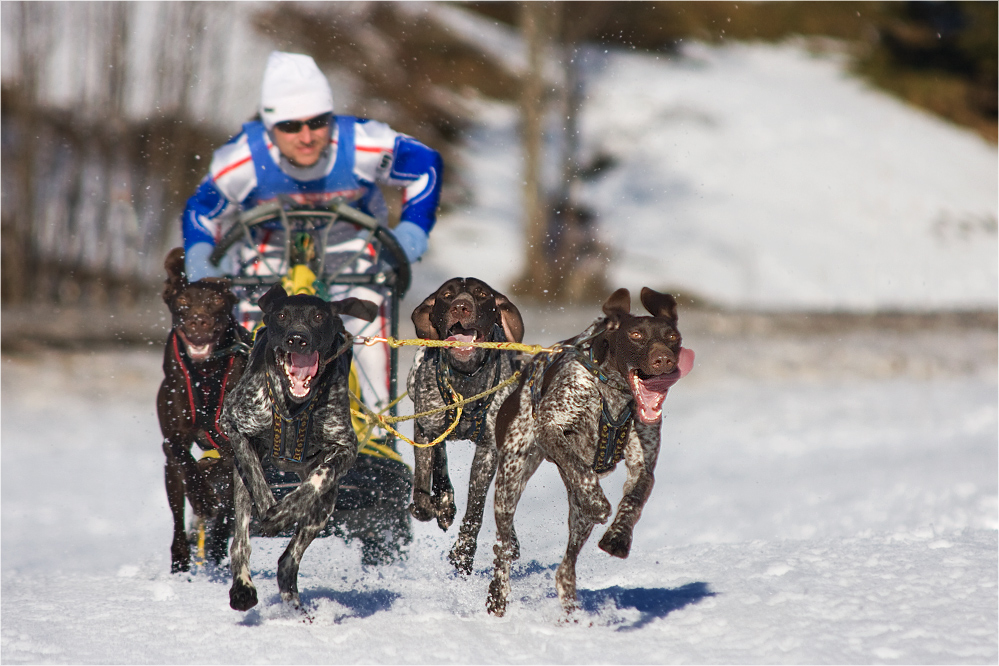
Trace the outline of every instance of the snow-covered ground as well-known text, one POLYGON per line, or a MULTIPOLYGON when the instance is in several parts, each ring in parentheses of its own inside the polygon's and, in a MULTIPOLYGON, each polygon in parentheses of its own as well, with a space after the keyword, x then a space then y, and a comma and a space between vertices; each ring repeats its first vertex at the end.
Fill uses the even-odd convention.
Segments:
MULTIPOLYGON (((162 457, 153 406, 161 356, 156 350, 4 357, 2 369, 2 660, 13 663, 995 663, 997 650, 997 391, 994 335, 988 330, 888 336, 876 333, 746 339, 714 332, 691 316, 684 340, 699 352, 696 370, 669 394, 656 487, 637 529, 631 558, 617 561, 596 548, 598 530, 579 558, 580 612, 577 623, 563 624, 552 578, 567 537, 565 493, 554 467, 548 464, 533 478, 516 517, 524 555, 515 565, 510 610, 503 620, 487 615, 484 604, 491 573, 492 520, 487 517, 472 577, 456 577, 444 556, 455 536, 418 522, 406 562, 364 569, 358 550, 333 537, 315 542, 304 559, 300 583, 311 624, 280 604, 274 573, 284 539, 254 539, 251 563, 262 603, 246 614, 229 610, 227 571, 169 575, 170 518, 162 485, 162 457), (950 362, 933 363, 934 350, 945 348, 950 362)), ((471 444, 455 442, 448 450, 462 508, 471 444)), ((546 313, 530 311, 530 323, 548 342, 561 334, 546 313)), ((612 503, 620 499, 621 470, 603 482, 612 503)))
MULTIPOLYGON (((918 331, 835 328, 807 335, 734 328, 704 312, 680 312, 685 344, 698 352, 695 370, 669 393, 656 486, 637 529, 630 559, 616 561, 597 549, 598 529, 579 559, 580 614, 565 624, 554 594, 553 574, 565 545, 566 495, 554 467, 546 464, 531 481, 516 517, 523 558, 515 564, 509 613, 500 620, 485 613, 493 535, 490 503, 472 577, 456 577, 444 557, 456 534, 417 522, 407 560, 392 566, 364 568, 358 550, 333 537, 314 543, 303 560, 299 586, 312 622, 279 603, 274 570, 284 539, 255 539, 251 564, 262 602, 247 614, 229 610, 225 570, 169 575, 170 530, 154 401, 161 370, 159 349, 82 353, 30 353, 3 356, 0 489, 0 660, 10 663, 993 663, 999 658, 997 433, 999 393, 994 327, 942 327, 918 331)), ((814 57, 795 47, 695 47, 686 61, 612 52, 590 58, 590 101, 583 116, 590 149, 611 151, 619 164, 588 190, 617 254, 610 267, 613 286, 679 287, 728 305, 783 309, 996 308, 996 148, 868 90, 842 74, 836 58, 814 57)), ((511 109, 482 103, 482 124, 471 139, 464 167, 477 201, 440 221, 403 312, 449 276, 476 275, 504 290, 519 269, 518 156, 511 109)), ((576 332, 597 312, 525 309, 528 342, 548 343, 576 332)), ((460 509, 472 451, 468 443, 448 448, 460 509)), ((620 469, 603 483, 611 502, 620 499, 620 469)))

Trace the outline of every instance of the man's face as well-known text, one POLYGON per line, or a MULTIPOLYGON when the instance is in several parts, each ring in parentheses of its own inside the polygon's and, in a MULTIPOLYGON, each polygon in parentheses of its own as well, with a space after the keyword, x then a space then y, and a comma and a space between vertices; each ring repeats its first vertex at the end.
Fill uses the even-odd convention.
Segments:
POLYGON ((297 166, 307 167, 315 164, 330 140, 330 124, 312 130, 306 122, 311 118, 300 118, 300 127, 297 132, 282 131, 283 122, 276 124, 272 133, 274 140, 280 151, 291 163, 297 166))

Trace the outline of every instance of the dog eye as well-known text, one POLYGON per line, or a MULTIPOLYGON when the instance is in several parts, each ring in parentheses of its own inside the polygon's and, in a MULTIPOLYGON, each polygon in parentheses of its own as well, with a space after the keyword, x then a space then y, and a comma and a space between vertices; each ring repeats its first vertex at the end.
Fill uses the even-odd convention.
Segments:
POLYGON ((643 337, 643 332, 636 330, 631 330, 628 334, 631 339, 636 340, 641 340, 643 337))
POLYGON ((316 322, 321 322, 324 320, 325 316, 321 311, 317 311, 314 315, 314 318, 316 322))
POLYGON ((285 320, 287 316, 285 312, 282 311, 277 314, 277 319, 281 321, 285 320))
POLYGON ((446 299, 450 299, 452 297, 452 293, 450 291, 446 291, 442 294, 442 298, 446 299))

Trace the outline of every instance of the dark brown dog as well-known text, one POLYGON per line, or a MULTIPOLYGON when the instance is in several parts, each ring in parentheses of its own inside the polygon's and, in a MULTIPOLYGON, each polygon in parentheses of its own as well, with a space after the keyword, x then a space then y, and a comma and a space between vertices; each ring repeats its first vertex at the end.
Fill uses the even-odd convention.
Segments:
MULTIPOLYGON (((480 280, 473 278, 453 278, 424 300, 414 311, 412 317, 418 337, 429 340, 488 341, 523 341, 524 327, 520 313, 510 300, 480 280)), ((514 352, 471 347, 460 348, 424 348, 418 352, 408 379, 408 390, 417 413, 441 408, 456 401, 451 389, 464 398, 475 396, 499 385, 513 374, 519 366, 514 352)), ((499 406, 513 390, 512 384, 463 407, 460 421, 448 439, 470 439, 476 444, 468 488, 468 503, 456 543, 449 555, 449 560, 462 573, 471 574, 487 491, 496 471, 496 449, 494 427, 499 406)), ((435 518, 440 528, 446 531, 452 525, 456 512, 453 489, 448 473, 445 441, 431 448, 415 448, 412 515, 423 522, 435 518)), ((436 413, 416 420, 414 428, 416 443, 425 445, 443 435, 452 423, 456 411, 436 413)))
POLYGON ((164 375, 157 398, 157 408, 166 459, 165 475, 167 495, 174 522, 171 550, 171 572, 186 571, 190 566, 190 550, 184 525, 185 495, 197 516, 216 519, 209 524, 206 555, 216 564, 225 557, 232 509, 232 447, 219 430, 218 420, 224 396, 238 381, 245 367, 248 353, 248 333, 235 321, 232 312, 236 299, 230 291, 228 280, 208 278, 189 284, 185 275, 183 248, 174 248, 164 263, 168 275, 162 295, 172 315, 172 329, 167 341, 163 363, 164 375), (196 461, 190 452, 193 443, 205 451, 217 451, 218 457, 196 461))
POLYGON ((545 459, 556 463, 569 495, 569 540, 566 553, 556 573, 557 594, 567 613, 576 609, 576 558, 595 524, 606 522, 612 509, 598 482, 623 459, 629 473, 615 519, 600 541, 599 548, 621 559, 629 555, 633 529, 652 490, 661 434, 662 405, 669 387, 691 370, 694 353, 681 347, 675 298, 643 287, 640 300, 652 316, 630 315, 630 295, 626 289, 617 290, 604 304, 602 317, 582 334, 564 342, 565 352, 537 356, 526 370, 518 390, 503 403, 496 423, 499 463, 494 496, 497 537, 494 578, 489 587, 488 612, 503 616, 509 595, 511 561, 519 556, 519 547, 513 529, 513 516, 527 481, 545 459))

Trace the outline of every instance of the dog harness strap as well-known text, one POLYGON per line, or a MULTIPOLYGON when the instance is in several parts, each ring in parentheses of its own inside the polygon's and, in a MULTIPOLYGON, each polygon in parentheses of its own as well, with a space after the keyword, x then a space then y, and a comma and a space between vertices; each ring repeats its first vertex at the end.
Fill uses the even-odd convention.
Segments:
POLYGON ((208 441, 215 449, 219 449, 219 441, 229 441, 220 428, 219 423, 229 372, 235 359, 235 355, 230 355, 228 363, 212 372, 204 373, 195 368, 186 353, 181 351, 176 330, 171 330, 171 343, 175 358, 183 374, 191 413, 196 427, 200 427, 205 433, 208 441), (205 405, 218 404, 216 412, 210 415, 205 405), (192 380, 192 375, 196 371, 200 377, 196 380, 192 380), (218 397, 212 394, 218 390, 218 397), (197 393, 195 389, 201 389, 197 393))
POLYGON ((273 443, 272 454, 273 458, 296 463, 303 463, 308 452, 305 447, 313 426, 313 412, 316 405, 322 401, 317 399, 317 395, 324 394, 330 383, 328 379, 330 372, 326 375, 316 387, 308 401, 295 417, 285 416, 280 413, 273 391, 269 376, 267 378, 267 385, 272 408, 272 437, 273 443))
MULTIPOLYGON (((493 400, 495 393, 491 393, 479 401, 476 405, 470 407, 463 412, 462 419, 467 424, 465 428, 461 430, 459 436, 474 442, 479 443, 484 430, 488 412, 493 400)), ((451 374, 454 370, 446 360, 446 356, 434 348, 427 351, 439 353, 435 363, 436 371, 435 376, 438 389, 440 395, 446 405, 452 405, 458 401, 456 393, 451 384, 451 374)), ((483 368, 491 362, 495 365, 494 377, 489 389, 495 388, 500 382, 502 363, 498 350, 491 350, 492 358, 483 363, 483 368)), ((453 421, 456 414, 455 410, 447 410, 446 418, 453 421)), ((476 375, 477 371, 467 376, 476 375)))
POLYGON ((623 457, 624 451, 629 435, 633 412, 632 403, 628 402, 616 421, 611 417, 606 400, 602 399, 601 417, 598 426, 597 448, 593 465, 593 470, 598 474, 613 470, 623 457))

